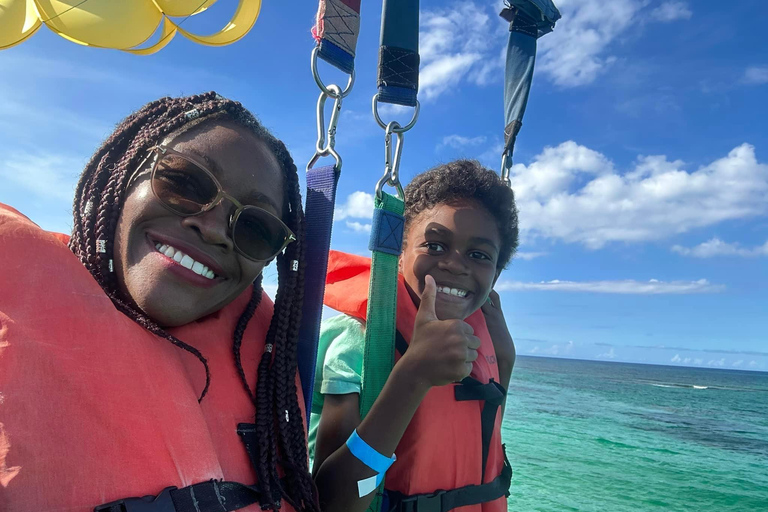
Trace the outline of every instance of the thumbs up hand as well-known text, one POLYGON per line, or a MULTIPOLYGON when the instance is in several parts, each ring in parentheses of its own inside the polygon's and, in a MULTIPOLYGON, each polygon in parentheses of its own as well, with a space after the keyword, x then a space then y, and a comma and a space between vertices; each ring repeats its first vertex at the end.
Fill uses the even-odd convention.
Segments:
POLYGON ((419 379, 429 386, 441 386, 462 380, 471 373, 472 363, 478 356, 477 350, 480 346, 480 339, 474 335, 474 329, 462 320, 439 320, 435 312, 435 306, 437 287, 433 278, 428 275, 425 279, 425 286, 415 320, 413 336, 408 350, 401 360, 407 360, 414 372, 418 372, 419 379))

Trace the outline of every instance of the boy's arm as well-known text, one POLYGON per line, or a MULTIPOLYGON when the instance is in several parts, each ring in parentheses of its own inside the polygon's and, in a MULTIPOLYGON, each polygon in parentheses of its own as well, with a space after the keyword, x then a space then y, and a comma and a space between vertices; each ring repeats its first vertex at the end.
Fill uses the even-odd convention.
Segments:
POLYGON ((407 358, 402 358, 395 366, 382 391, 364 420, 360 422, 359 405, 359 395, 355 393, 342 395, 326 395, 317 434, 314 476, 319 493, 321 508, 324 512, 365 512, 374 496, 374 491, 361 498, 358 492, 358 481, 374 476, 375 472, 350 453, 345 443, 356 427, 360 437, 378 452, 388 457, 393 454, 414 414, 429 388, 428 384, 419 378, 415 368, 411 368, 407 358))

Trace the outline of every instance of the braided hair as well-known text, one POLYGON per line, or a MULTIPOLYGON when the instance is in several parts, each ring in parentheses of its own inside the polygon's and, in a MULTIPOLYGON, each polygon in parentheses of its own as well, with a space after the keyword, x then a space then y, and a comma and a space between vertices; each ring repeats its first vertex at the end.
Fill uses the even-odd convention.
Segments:
POLYGON ((256 432, 258 459, 253 461, 263 496, 262 508, 266 510, 280 509, 283 498, 298 510, 319 512, 315 489, 309 473, 306 443, 296 384, 298 327, 301 319, 305 265, 304 220, 297 169, 285 145, 260 124, 258 120, 239 103, 210 92, 183 98, 163 98, 148 104, 122 121, 88 162, 77 184, 73 209, 74 223, 69 248, 76 255, 121 312, 152 333, 195 355, 205 367, 206 381, 200 400, 206 395, 210 382, 210 373, 206 359, 197 349, 170 334, 138 308, 130 297, 121 292, 112 265, 115 232, 125 199, 130 175, 151 147, 194 124, 226 119, 248 129, 271 150, 281 167, 285 184, 283 220, 296 236, 296 240, 277 256, 278 286, 273 316, 266 338, 265 349, 258 366, 258 378, 255 393, 249 388, 240 358, 240 349, 244 333, 261 300, 262 290, 260 277, 254 284, 252 296, 237 323, 233 336, 233 348, 235 363, 243 384, 256 408, 256 432), (282 481, 278 473, 279 464, 286 476, 282 481), (298 261, 297 272, 292 269, 292 261, 298 261))
POLYGON ((478 161, 461 159, 437 166, 416 176, 405 188, 405 232, 407 233, 412 221, 422 212, 430 209, 439 204, 455 204, 467 201, 473 201, 484 207, 496 221, 501 240, 501 246, 497 266, 498 270, 505 268, 517 250, 519 233, 518 226, 518 213, 512 189, 504 184, 497 173, 484 167, 478 161))

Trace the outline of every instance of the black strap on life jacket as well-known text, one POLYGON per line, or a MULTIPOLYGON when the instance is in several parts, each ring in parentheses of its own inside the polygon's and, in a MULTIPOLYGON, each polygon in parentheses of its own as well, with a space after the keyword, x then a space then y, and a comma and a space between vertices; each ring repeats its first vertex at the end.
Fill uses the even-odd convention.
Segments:
POLYGON ((482 463, 482 478, 485 479, 485 472, 489 450, 497 413, 505 398, 506 392, 502 386, 493 380, 484 385, 472 377, 467 377, 460 382, 462 383, 454 388, 455 397, 456 401, 460 401, 481 400, 485 401, 481 414, 482 463))
MULTIPOLYGON (((118 500, 95 507, 93 512, 228 512, 235 511, 256 503, 280 505, 280 489, 279 485, 271 499, 266 499, 262 491, 256 486, 245 485, 237 482, 211 480, 182 488, 168 487, 156 496, 133 497, 118 500)), ((237 430, 254 465, 257 456, 255 424, 240 423, 237 430)))
MULTIPOLYGON (((484 484, 466 486, 451 490, 442 490, 431 493, 408 496, 394 491, 386 490, 389 505, 386 512, 447 512, 458 507, 489 502, 507 495, 511 483, 512 469, 507 459, 504 447, 504 466, 500 475, 491 482, 484 484)), ((485 384, 471 377, 466 377, 454 389, 455 401, 465 401, 476 400, 485 402, 481 414, 482 463, 481 482, 485 479, 486 466, 497 413, 507 393, 502 386, 493 380, 485 384)), ((399 330, 396 334, 396 349, 403 356, 409 346, 399 330)))
POLYGON ((391 490, 385 490, 387 507, 383 512, 448 512, 456 508, 489 502, 509 495, 508 490, 511 484, 512 470, 505 453, 504 458, 504 466, 500 474, 491 482, 479 485, 470 485, 450 490, 441 490, 430 493, 412 495, 408 496, 391 490))

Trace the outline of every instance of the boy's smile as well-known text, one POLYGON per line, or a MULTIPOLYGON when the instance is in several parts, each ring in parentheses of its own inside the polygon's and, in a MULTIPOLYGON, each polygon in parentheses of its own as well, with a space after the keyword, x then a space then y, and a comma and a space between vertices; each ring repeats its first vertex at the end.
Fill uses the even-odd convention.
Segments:
POLYGON ((464 201, 455 205, 441 204, 419 214, 412 222, 406 234, 405 245, 401 259, 401 269, 409 292, 417 307, 420 302, 420 296, 424 288, 425 276, 430 274, 438 285, 435 305, 438 319, 464 319, 480 308, 490 292, 497 277, 497 263, 501 243, 499 231, 494 218, 483 206, 473 201, 464 201))

